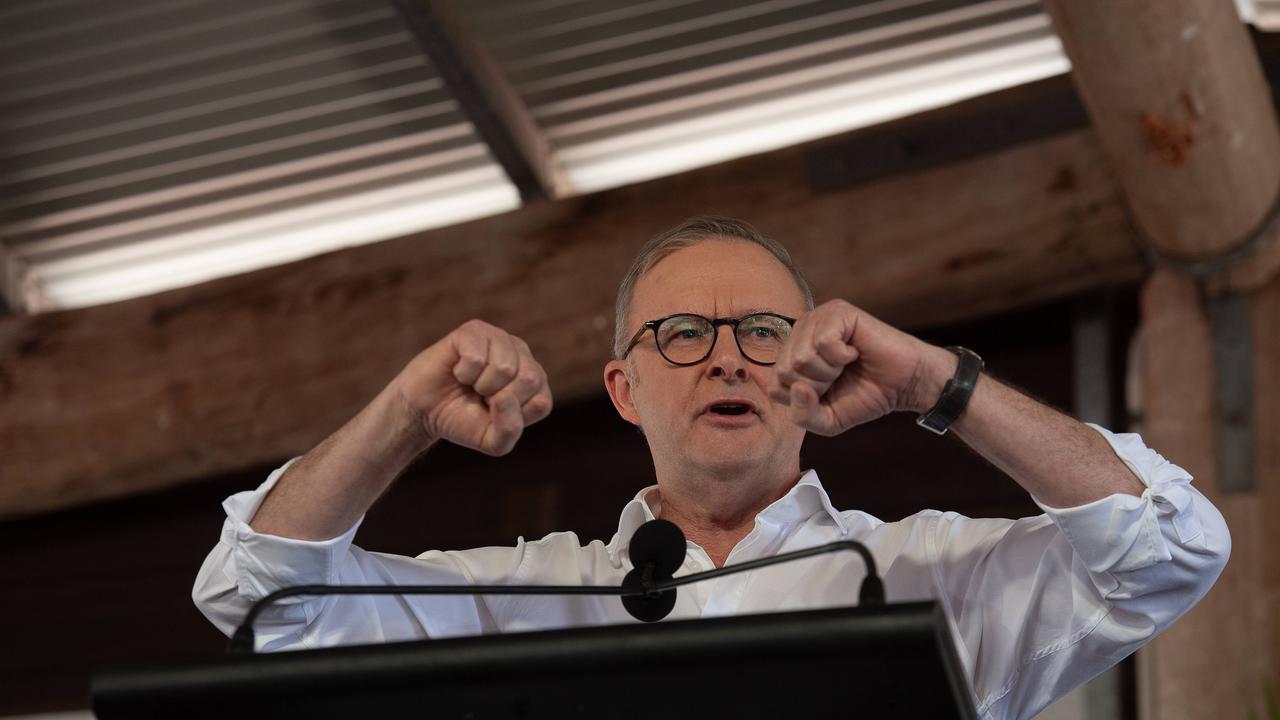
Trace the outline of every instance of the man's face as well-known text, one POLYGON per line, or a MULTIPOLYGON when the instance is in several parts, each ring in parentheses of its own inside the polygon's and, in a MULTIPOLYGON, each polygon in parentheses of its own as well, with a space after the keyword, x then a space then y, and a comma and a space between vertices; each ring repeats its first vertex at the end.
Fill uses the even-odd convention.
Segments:
MULTIPOLYGON (((610 394, 623 417, 643 429, 659 471, 710 473, 728 479, 745 474, 772 475, 795 472, 804 431, 789 420, 787 408, 770 400, 765 389, 773 367, 754 364, 741 354, 730 326, 718 326, 715 345, 708 359, 691 366, 675 366, 662 357, 649 330, 630 353, 631 369, 625 360, 611 361, 604 374, 610 394), (753 409, 743 415, 723 415, 707 410, 712 403, 725 400, 746 401, 753 409)), ((739 317, 762 310, 799 319, 806 311, 802 294, 788 270, 765 249, 752 243, 715 239, 676 251, 660 261, 638 280, 629 312, 627 331, 631 335, 646 321, 680 313, 693 313, 710 318, 739 317)))

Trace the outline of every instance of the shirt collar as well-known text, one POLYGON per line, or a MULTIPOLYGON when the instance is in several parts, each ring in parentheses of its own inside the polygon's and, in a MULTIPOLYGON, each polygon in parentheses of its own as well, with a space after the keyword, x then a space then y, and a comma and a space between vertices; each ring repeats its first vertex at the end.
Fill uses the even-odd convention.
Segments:
MULTIPOLYGON (((815 471, 808 469, 785 495, 768 506, 758 515, 758 519, 780 527, 788 527, 798 524, 820 512, 830 517, 843 535, 848 535, 848 528, 840 513, 833 506, 815 471)), ((620 517, 617 533, 608 547, 614 563, 619 563, 627 554, 631 537, 641 525, 659 516, 661 512, 661 501, 658 485, 653 485, 643 489, 624 507, 620 517)))

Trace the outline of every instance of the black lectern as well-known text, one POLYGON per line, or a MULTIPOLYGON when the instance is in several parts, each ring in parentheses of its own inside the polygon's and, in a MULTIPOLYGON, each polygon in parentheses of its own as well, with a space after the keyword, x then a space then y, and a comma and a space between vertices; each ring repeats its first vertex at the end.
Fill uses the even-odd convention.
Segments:
POLYGON ((92 690, 94 708, 99 718, 343 718, 519 718, 532 719, 599 718, 671 720, 716 717, 755 718, 850 716, 872 718, 976 718, 970 692, 945 616, 935 603, 898 604, 575 629, 229 657, 195 664, 113 669, 95 674, 92 690))

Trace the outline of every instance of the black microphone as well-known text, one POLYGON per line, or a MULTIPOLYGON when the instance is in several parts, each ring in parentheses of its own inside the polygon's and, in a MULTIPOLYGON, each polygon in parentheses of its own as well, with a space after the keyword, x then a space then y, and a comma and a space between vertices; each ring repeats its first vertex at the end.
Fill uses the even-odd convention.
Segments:
POLYGON ((654 590, 656 582, 670 580, 683 563, 686 552, 686 539, 681 530, 668 520, 656 519, 639 526, 630 540, 629 553, 633 568, 623 579, 622 589, 636 594, 623 594, 622 599, 623 606, 634 618, 646 622, 654 622, 664 618, 673 610, 676 600, 676 591, 674 587, 664 590, 654 590))
POLYGON ((658 519, 646 523, 636 530, 630 542, 629 554, 633 567, 620 586, 467 585, 307 585, 282 588, 263 597, 251 607, 243 622, 232 635, 228 648, 229 654, 252 654, 255 650, 253 624, 262 610, 281 598, 304 595, 619 595, 629 614, 644 622, 655 622, 667 616, 674 607, 677 587, 735 573, 836 551, 853 550, 862 557, 867 571, 859 590, 859 606, 876 606, 885 604, 885 592, 873 558, 867 548, 859 541, 845 540, 674 578, 673 574, 683 563, 686 547, 684 535, 672 522, 658 519))

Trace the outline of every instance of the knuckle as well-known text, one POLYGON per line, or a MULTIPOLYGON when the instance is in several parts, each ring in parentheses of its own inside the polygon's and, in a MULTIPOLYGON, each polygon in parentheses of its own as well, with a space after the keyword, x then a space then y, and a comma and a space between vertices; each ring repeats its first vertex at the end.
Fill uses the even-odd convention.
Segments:
POLYGON ((817 341, 818 345, 823 348, 829 349, 833 349, 843 344, 843 340, 838 333, 833 331, 831 332, 823 333, 817 341))
POLYGON ((482 371, 484 364, 482 360, 474 358, 462 357, 453 369, 454 376, 461 381, 467 380, 474 381, 478 379, 482 371))
POLYGON ((509 379, 515 377, 517 370, 516 366, 511 362, 503 360, 490 361, 489 367, 497 377, 509 379))
POLYGON ((529 401, 527 408, 528 412, 533 419, 540 419, 547 416, 550 412, 551 408, 551 402, 549 398, 535 397, 529 401))
POLYGON ((541 385, 541 380, 537 375, 530 373, 520 373, 513 379, 511 384, 515 390, 528 394, 537 390, 541 385))

